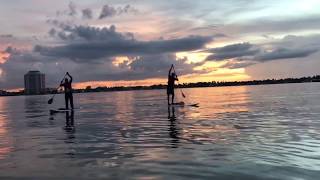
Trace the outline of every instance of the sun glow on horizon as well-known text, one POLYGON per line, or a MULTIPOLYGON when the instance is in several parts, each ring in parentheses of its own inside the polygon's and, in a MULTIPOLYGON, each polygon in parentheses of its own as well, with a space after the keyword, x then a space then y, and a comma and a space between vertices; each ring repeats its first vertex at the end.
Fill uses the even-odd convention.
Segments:
MULTIPOLYGON (((250 79, 250 76, 245 73, 245 68, 235 69, 220 68, 216 70, 205 74, 199 74, 193 73, 195 74, 184 75, 179 77, 179 83, 191 83, 201 82, 224 81, 239 81, 246 80, 250 79)), ((134 86, 148 86, 153 85, 164 84, 168 83, 166 78, 150 78, 148 79, 143 80, 125 81, 126 80, 118 81, 91 81, 76 83, 72 86, 76 89, 83 89, 89 86, 92 88, 101 87, 114 87, 125 86, 129 87, 134 86)))

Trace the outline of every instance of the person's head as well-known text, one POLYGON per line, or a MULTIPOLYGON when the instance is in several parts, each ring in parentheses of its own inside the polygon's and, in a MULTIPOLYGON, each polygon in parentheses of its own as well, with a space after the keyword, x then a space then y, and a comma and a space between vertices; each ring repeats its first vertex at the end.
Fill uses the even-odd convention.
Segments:
POLYGON ((171 74, 172 77, 175 77, 176 75, 173 71, 171 74))
POLYGON ((68 78, 65 78, 65 82, 68 83, 69 79, 68 81, 68 78))

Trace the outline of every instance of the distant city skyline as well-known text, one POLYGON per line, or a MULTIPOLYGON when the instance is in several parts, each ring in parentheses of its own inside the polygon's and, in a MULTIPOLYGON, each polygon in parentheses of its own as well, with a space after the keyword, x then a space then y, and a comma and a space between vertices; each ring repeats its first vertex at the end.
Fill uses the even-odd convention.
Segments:
POLYGON ((181 82, 229 81, 310 76, 319 74, 320 60, 320 1, 314 0, 285 0, 281 1, 259 0, 193 1, 193 0, 162 1, 140 0, 142 1, 114 0, 105 1, 89 0, 67 1, 63 0, 51 1, 47 0, 11 1, 0 0, 0 89, 23 89, 23 75, 30 70, 38 70, 46 74, 47 87, 55 87, 67 71, 73 75, 76 89, 87 86, 125 86, 162 84, 166 83, 168 70, 171 64, 175 64, 181 82))

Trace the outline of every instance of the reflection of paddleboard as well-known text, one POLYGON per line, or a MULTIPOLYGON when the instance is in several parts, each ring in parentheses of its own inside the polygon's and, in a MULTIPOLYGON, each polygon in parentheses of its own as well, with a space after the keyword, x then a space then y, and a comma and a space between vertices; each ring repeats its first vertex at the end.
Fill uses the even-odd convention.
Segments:
POLYGON ((179 107, 189 106, 194 107, 199 107, 199 103, 187 104, 183 102, 180 102, 176 103, 170 104, 170 106, 179 107))
POLYGON ((80 108, 68 109, 63 108, 60 108, 56 109, 50 109, 50 114, 58 113, 62 113, 69 112, 73 111, 77 109, 81 109, 80 108))

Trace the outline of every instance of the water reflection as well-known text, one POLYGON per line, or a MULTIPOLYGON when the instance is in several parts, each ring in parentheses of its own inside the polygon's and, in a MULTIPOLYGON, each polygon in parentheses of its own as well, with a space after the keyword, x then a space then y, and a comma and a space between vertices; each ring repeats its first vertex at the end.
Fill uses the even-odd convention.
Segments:
POLYGON ((75 140, 75 134, 74 117, 74 112, 73 110, 71 111, 66 111, 65 114, 65 127, 64 129, 66 133, 66 137, 64 141, 67 145, 66 153, 65 153, 68 157, 73 158, 75 157, 76 153, 75 146, 74 148, 75 140))
POLYGON ((7 128, 7 119, 2 115, 0 115, 0 140, 1 138, 0 145, 0 160, 5 158, 11 151, 11 147, 10 145, 11 143, 9 139, 9 136, 7 128))
POLYGON ((43 109, 45 109, 47 105, 48 104, 44 102, 47 100, 45 96, 25 96, 24 99, 24 105, 26 113, 38 113, 43 111, 43 109))
POLYGON ((116 116, 114 118, 120 123, 125 125, 129 125, 131 119, 127 117, 128 113, 132 113, 134 110, 133 102, 134 100, 134 96, 133 98, 134 93, 132 92, 123 93, 119 92, 115 92, 113 95, 113 102, 110 102, 113 104, 115 109, 114 110, 118 113, 113 114, 116 116))
MULTIPOLYGON (((75 132, 74 119, 74 111, 72 110, 73 111, 68 112, 70 111, 66 111, 66 122, 65 129, 67 133, 69 133, 73 134, 75 132)), ((73 139, 74 137, 72 136, 71 138, 73 139)))
POLYGON ((215 120, 223 119, 226 115, 235 114, 235 115, 239 113, 246 112, 250 111, 249 107, 249 103, 252 101, 249 92, 248 87, 244 86, 237 87, 229 87, 207 88, 193 88, 184 90, 188 96, 184 100, 185 102, 194 103, 199 103, 200 107, 192 110, 187 109, 186 114, 187 118, 195 119, 196 120, 200 118, 215 120))
POLYGON ((168 119, 170 124, 169 125, 169 136, 170 134, 172 148, 177 148, 178 146, 179 141, 179 137, 180 133, 178 128, 177 127, 177 119, 175 115, 175 109, 172 105, 172 107, 168 106, 168 119))
POLYGON ((6 109, 7 102, 7 98, 0 98, 0 160, 5 158, 9 155, 12 150, 12 142, 9 134, 8 125, 8 119, 6 115, 4 115, 4 113, 6 109))

